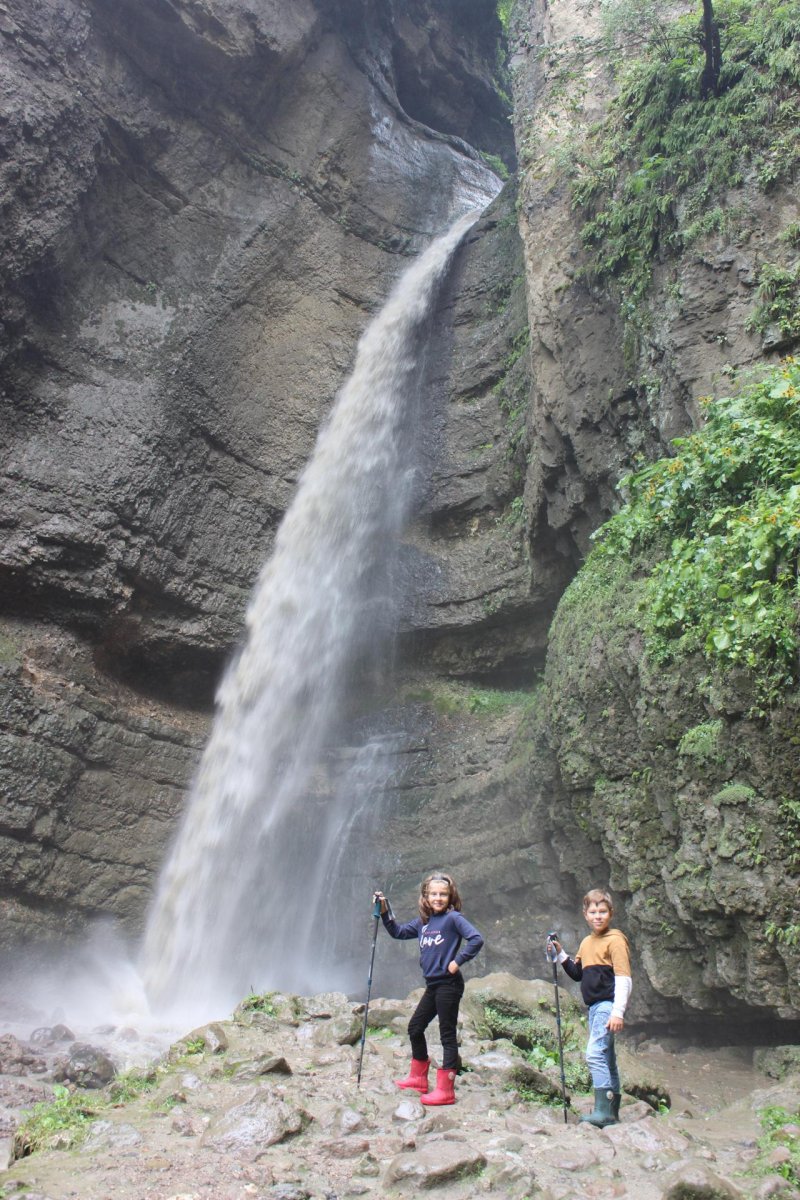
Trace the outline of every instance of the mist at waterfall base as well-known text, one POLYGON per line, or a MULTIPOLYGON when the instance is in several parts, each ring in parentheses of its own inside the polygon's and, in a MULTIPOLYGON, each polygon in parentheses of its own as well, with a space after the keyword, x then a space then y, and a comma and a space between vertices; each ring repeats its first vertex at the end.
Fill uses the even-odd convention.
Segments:
POLYGON ((397 549, 414 491, 414 449, 425 326, 455 249, 478 214, 464 216, 409 266, 360 340, 353 372, 339 394, 276 536, 273 553, 260 574, 247 612, 246 641, 220 686, 214 723, 174 846, 165 864, 143 943, 141 968, 152 1010, 202 1020, 229 1010, 250 991, 278 990, 305 993, 351 989, 363 985, 372 886, 369 857, 380 795, 391 772, 392 738, 377 738, 347 749, 343 716, 357 693, 363 702, 387 662, 395 629, 397 549))

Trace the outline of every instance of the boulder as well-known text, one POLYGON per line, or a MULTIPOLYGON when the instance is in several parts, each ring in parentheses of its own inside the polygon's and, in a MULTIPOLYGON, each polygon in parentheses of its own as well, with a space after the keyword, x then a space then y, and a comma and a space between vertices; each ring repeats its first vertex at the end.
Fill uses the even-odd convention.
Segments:
POLYGON ((299 1134, 308 1124, 311 1118, 306 1112, 279 1098, 271 1090, 259 1089, 248 1100, 229 1109, 221 1116, 214 1120, 203 1136, 202 1143, 220 1151, 244 1151, 271 1146, 299 1134))
POLYGON ((759 1048, 754 1051, 753 1060, 755 1066, 769 1076, 776 1079, 781 1080, 786 1076, 796 1073, 800 1075, 800 1045, 793 1044, 759 1048))
POLYGON ((689 1159, 668 1172, 660 1200, 747 1200, 747 1193, 715 1171, 705 1161, 698 1159, 689 1159))
POLYGON ((478 1174, 487 1164, 487 1159, 482 1153, 463 1144, 444 1141, 436 1141, 414 1152, 400 1154, 391 1160, 385 1172, 384 1179, 387 1184, 410 1183, 423 1191, 449 1182, 478 1174))
POLYGON ((74 1043, 70 1048, 68 1058, 59 1063, 53 1072, 53 1079, 57 1082, 69 1082, 86 1089, 99 1089, 104 1087, 116 1076, 116 1067, 109 1057, 101 1050, 87 1043, 74 1043))
POLYGON ((269 1074, 292 1075, 292 1068, 284 1057, 275 1055, 270 1055, 238 1063, 229 1063, 233 1070, 235 1079, 248 1079, 269 1074))
POLYGON ((0 1074, 7 1075, 21 1075, 36 1074, 44 1072, 47 1066, 45 1060, 30 1052, 11 1034, 0 1035, 0 1074))

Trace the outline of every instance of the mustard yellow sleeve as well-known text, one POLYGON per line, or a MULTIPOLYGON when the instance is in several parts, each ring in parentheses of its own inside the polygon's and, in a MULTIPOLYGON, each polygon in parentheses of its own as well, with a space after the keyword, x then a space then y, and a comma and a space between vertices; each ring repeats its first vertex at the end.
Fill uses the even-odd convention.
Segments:
POLYGON ((630 952, 627 937, 620 931, 614 931, 616 935, 609 946, 612 964, 615 976, 631 976, 630 952))

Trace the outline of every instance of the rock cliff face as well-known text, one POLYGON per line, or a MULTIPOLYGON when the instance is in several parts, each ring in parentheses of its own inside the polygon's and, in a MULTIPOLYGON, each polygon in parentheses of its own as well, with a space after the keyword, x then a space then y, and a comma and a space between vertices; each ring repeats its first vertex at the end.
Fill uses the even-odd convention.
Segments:
POLYGON ((800 826, 790 800, 797 795, 797 696, 791 696, 765 718, 754 716, 757 695, 745 672, 709 672, 708 662, 699 660, 655 667, 644 654, 639 607, 644 589, 639 572, 613 568, 576 580, 561 605, 552 629, 545 706, 556 768, 549 784, 548 804, 557 858, 576 880, 599 873, 626 902, 626 918, 635 933, 651 1010, 669 1014, 669 1004, 687 1008, 689 1022, 697 1012, 727 1014, 743 1029, 775 1018, 796 1022, 799 1013, 795 993, 800 947, 768 936, 770 927, 796 924, 800 826))
MULTIPOLYGON (((624 902, 624 923, 633 936, 642 986, 632 1011, 676 1016, 689 1025, 704 1013, 726 1013, 742 1027, 771 1017, 796 1022, 797 930, 796 695, 765 718, 753 719, 754 682, 745 675, 709 678, 707 663, 698 661, 656 670, 645 655, 640 612, 641 580, 633 563, 599 586, 596 574, 578 581, 560 607, 549 638, 546 680, 538 722, 545 745, 528 757, 530 802, 538 827, 549 830, 561 870, 560 899, 572 888, 575 904, 589 879, 607 881, 624 902), (775 924, 788 931, 788 940, 766 935, 775 924)), ((636 460, 669 454, 671 439, 699 423, 697 396, 727 391, 730 370, 772 360, 790 344, 774 328, 761 335, 748 329, 762 264, 787 261, 787 233, 800 214, 795 191, 778 185, 769 196, 749 172, 720 202, 748 214, 743 231, 706 236, 681 255, 660 250, 634 342, 621 319, 618 294, 592 284, 564 171, 614 92, 614 81, 597 49, 599 9, 534 3, 518 6, 514 57, 515 119, 520 164, 520 226, 525 252, 532 349, 531 429, 535 430, 525 494, 533 551, 557 537, 577 561, 588 549, 588 536, 614 508, 612 485, 636 460)))
POLYGON ((3 871, 18 920, 58 907, 64 919, 108 910, 138 919, 198 749, 185 730, 203 723, 181 709, 207 711, 220 668, 240 635, 244 603, 324 416, 351 362, 356 339, 406 259, 461 210, 483 205, 499 185, 473 145, 512 156, 511 131, 492 79, 498 28, 492 4, 293 3, 59 2, 34 6, 10 3, 2 7, 3 95, 2 333, 4 433, 2 585, 4 627, 2 745, 10 804, 2 825, 3 871), (111 860, 120 867, 114 884, 99 881, 111 860))
MULTIPOLYGON (((27 6, 8 0, 0 8, 4 59, 2 332, 4 424, 0 749, 6 807, 0 828, 7 938, 40 936, 110 912, 136 931, 205 734, 214 685, 240 635, 246 598, 364 326, 406 260, 460 209, 485 203, 499 185, 477 151, 515 158, 495 79, 498 24, 489 0, 307 0, 289 5, 263 0, 81 0, 27 6)), ((713 714, 695 696, 691 677, 652 678, 632 613, 633 582, 607 594, 608 628, 590 603, 561 610, 551 639, 546 684, 534 690, 553 614, 597 527, 616 507, 615 484, 636 455, 659 456, 698 419, 696 400, 728 365, 748 364, 775 347, 745 330, 759 268, 798 211, 792 195, 744 186, 756 233, 736 244, 714 235, 680 259, 656 263, 647 333, 630 352, 616 297, 587 281, 579 224, 560 165, 570 145, 605 108, 614 86, 596 44, 598 6, 517 0, 511 57, 519 177, 490 205, 457 258, 431 333, 427 364, 426 491, 403 550, 403 614, 396 689, 349 728, 401 735, 375 866, 402 905, 433 858, 457 872, 487 938, 486 966, 542 974, 541 937, 553 926, 574 946, 584 886, 611 880, 638 953, 634 1015, 725 1013, 797 1018, 791 949, 763 945, 763 924, 786 882, 775 860, 781 797, 796 792, 791 704, 765 732, 728 693, 713 714), (687 731, 720 718, 718 747, 707 762, 678 751, 687 731), (770 826, 760 851, 748 830, 759 821, 770 826)))
POLYGON ((403 109, 396 91, 408 85, 404 33, 430 14, 411 8, 396 31, 391 10, 382 5, 172 4, 57 4, 7 11, 4 245, 4 348, 9 459, 4 479, 10 523, 1 563, 9 604, 85 626, 113 673, 145 674, 149 685, 184 696, 180 675, 207 680, 237 639, 243 603, 315 434, 351 359, 354 340, 398 268, 397 252, 413 252, 459 209, 486 202, 496 182, 462 137, 496 139, 502 114, 481 43, 492 8, 474 3, 457 41, 450 8, 434 20, 417 63, 439 101, 444 129, 421 125, 403 109), (456 96, 473 97, 456 115, 456 96))
MULTIPOLYGON (((598 48, 599 8, 533 3, 515 5, 512 55, 519 176, 517 205, 523 246, 530 349, 526 349, 525 481, 515 505, 520 563, 513 583, 497 567, 501 660, 492 655, 492 619, 487 615, 453 655, 454 631, 425 641, 439 670, 485 681, 492 671, 513 670, 517 630, 524 629, 528 644, 517 664, 539 662, 546 642, 547 670, 542 690, 526 703, 509 695, 504 713, 479 689, 452 696, 416 685, 418 748, 395 803, 396 881, 411 901, 413 881, 427 864, 411 843, 410 813, 416 828, 436 827, 446 862, 476 886, 477 915, 491 932, 487 953, 541 974, 541 941, 547 928, 557 927, 571 946, 581 937, 580 897, 590 883, 611 884, 635 948, 637 987, 630 1014, 710 1029, 719 1013, 734 1018, 740 1031, 772 1021, 796 1023, 797 928, 796 719, 794 697, 766 720, 752 718, 753 688, 747 677, 719 678, 709 687, 707 664, 695 662, 657 671, 647 661, 636 604, 641 586, 632 570, 597 590, 593 576, 570 593, 548 638, 549 615, 589 547, 589 535, 618 507, 614 484, 639 459, 667 455, 672 439, 699 423, 698 396, 720 390, 732 369, 771 359, 788 344, 771 330, 762 336, 747 329, 756 301, 755 285, 763 262, 786 260, 786 231, 799 216, 792 190, 777 187, 769 196, 748 176, 725 200, 750 214, 745 232, 701 239, 688 253, 658 256, 635 341, 623 322, 618 293, 591 282, 565 169, 592 122, 603 115, 616 85, 598 48), (778 925, 790 939, 766 935, 778 925)), ((482 576, 457 539, 448 545, 448 564, 467 561, 472 580, 482 576)), ((502 520, 488 538, 496 556, 508 531, 502 520)), ((480 537, 480 521, 466 527, 480 537)))

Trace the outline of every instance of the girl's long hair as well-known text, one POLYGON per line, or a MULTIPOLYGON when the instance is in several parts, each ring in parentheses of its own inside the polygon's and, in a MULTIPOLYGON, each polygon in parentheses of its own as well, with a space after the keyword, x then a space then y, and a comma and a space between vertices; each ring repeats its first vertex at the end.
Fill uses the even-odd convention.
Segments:
POLYGON ((421 884, 418 905, 420 916, 424 923, 429 920, 433 912, 427 900, 428 888, 432 882, 444 882, 448 885, 449 893, 449 903, 447 911, 455 910, 460 912, 462 908, 462 902, 455 882, 452 876, 445 872, 434 872, 426 877, 421 884))

